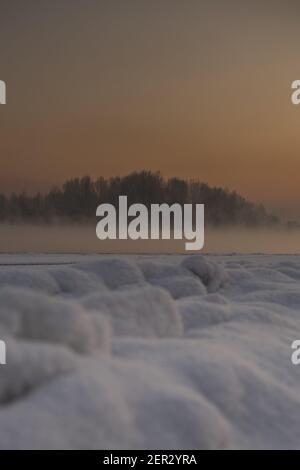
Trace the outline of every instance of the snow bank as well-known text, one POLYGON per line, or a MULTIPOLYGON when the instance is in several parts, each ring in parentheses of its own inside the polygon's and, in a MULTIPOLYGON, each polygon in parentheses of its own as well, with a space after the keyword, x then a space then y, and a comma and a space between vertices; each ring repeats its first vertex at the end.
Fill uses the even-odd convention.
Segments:
POLYGON ((180 384, 158 366, 153 367, 137 360, 125 361, 116 360, 113 365, 105 360, 95 365, 91 360, 89 368, 87 364, 77 373, 71 374, 50 383, 14 406, 0 411, 1 427, 0 449, 7 448, 11 442, 11 430, 13 430, 16 448, 31 448, 34 441, 34 448, 66 449, 133 448, 159 448, 163 446, 173 448, 217 448, 226 446, 230 432, 230 425, 214 405, 202 395, 180 384), (19 422, 26 422, 26 432, 20 428, 19 422))
POLYGON ((170 277, 155 278, 148 282, 154 285, 159 286, 167 290, 171 295, 175 299, 192 296, 200 296, 206 294, 206 289, 200 280, 194 278, 190 276, 174 276, 170 277))
POLYGON ((143 284, 143 278, 142 274, 138 268, 135 264, 127 260, 123 259, 103 259, 94 262, 84 263, 78 264, 77 268, 86 272, 95 274, 111 289, 116 289, 125 286, 135 284, 143 284))
POLYGON ((27 288, 52 294, 57 294, 59 291, 59 287, 55 279, 51 275, 46 272, 32 269, 14 269, 10 268, 6 270, 0 270, 0 287, 9 286, 27 288))
POLYGON ((82 304, 86 308, 103 313, 109 319, 115 335, 123 335, 136 336, 153 337, 179 336, 182 332, 182 326, 181 319, 176 306, 167 292, 162 289, 147 287, 137 290, 131 289, 127 291, 108 293, 96 293, 82 299, 82 304))
POLYGON ((182 316, 184 326, 185 330, 191 330, 199 328, 207 327, 211 325, 218 324, 222 322, 229 321, 233 314, 231 309, 231 305, 216 305, 211 302, 207 302, 199 300, 185 300, 180 303, 180 309, 182 316))
POLYGON ((192 272, 177 264, 173 264, 169 263, 148 261, 143 260, 138 263, 138 265, 142 272, 146 281, 147 281, 153 285, 162 287, 168 291, 175 300, 183 297, 206 294, 206 289, 200 279, 194 276, 192 272))
POLYGON ((297 367, 291 364, 291 341, 300 338, 300 257, 242 256, 194 256, 128 257, 113 258, 95 256, 90 262, 79 259, 72 267, 2 268, 0 272, 0 338, 7 340, 7 366, 0 366, 0 449, 48 448, 53 449, 133 449, 165 449, 300 448, 300 381, 297 367))
POLYGON ((106 349, 109 336, 107 323, 101 315, 94 317, 85 312, 77 303, 45 295, 34 291, 3 287, 0 291, 0 326, 2 323, 5 333, 30 340, 37 340, 62 344, 67 346, 76 351, 83 353, 88 353, 96 349, 101 348, 106 349))
POLYGON ((54 346, 45 343, 16 341, 10 338, 6 339, 7 356, 9 359, 9 366, 1 367, 0 396, 0 405, 6 404, 24 397, 35 389, 58 376, 71 372, 75 369, 77 362, 76 357, 64 347, 54 346))
POLYGON ((92 274, 86 273, 78 269, 70 268, 52 268, 48 270, 48 274, 54 279, 61 293, 70 294, 74 296, 78 296, 86 294, 90 292, 97 291, 102 291, 106 290, 103 282, 94 275, 92 274))
POLYGON ((203 283, 207 288, 209 292, 214 292, 224 285, 226 279, 226 275, 224 271, 221 266, 212 261, 208 261, 204 256, 200 255, 193 255, 185 258, 181 265, 185 268, 189 270, 193 273, 200 278, 203 283))
POLYGON ((144 260, 137 263, 142 272, 146 280, 150 280, 176 276, 184 276, 190 272, 179 265, 170 263, 166 263, 158 261, 146 261, 144 260))

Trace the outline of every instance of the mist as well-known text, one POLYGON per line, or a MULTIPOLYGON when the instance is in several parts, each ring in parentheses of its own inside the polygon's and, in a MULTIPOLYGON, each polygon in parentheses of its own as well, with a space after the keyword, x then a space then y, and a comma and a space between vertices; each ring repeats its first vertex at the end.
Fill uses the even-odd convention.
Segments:
MULTIPOLYGON (((149 240, 145 241, 115 240, 101 241, 97 239, 94 224, 81 225, 61 224, 44 225, 14 224, 1 224, 0 253, 137 253, 185 253, 184 240, 149 240)), ((217 228, 206 228, 203 253, 264 253, 285 254, 300 253, 300 229, 290 230, 278 227, 274 228, 239 228, 235 227, 217 228)), ((192 250, 186 253, 193 254, 192 250)))

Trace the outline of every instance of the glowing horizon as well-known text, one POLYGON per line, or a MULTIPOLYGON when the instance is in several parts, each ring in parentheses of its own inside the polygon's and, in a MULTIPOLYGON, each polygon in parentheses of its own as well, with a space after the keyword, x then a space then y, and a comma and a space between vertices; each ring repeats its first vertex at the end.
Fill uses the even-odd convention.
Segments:
POLYGON ((33 0, 28 0, 25 4, 13 5, 5 0, 1 9, 0 32, 1 79, 6 81, 9 92, 9 103, 0 109, 0 141, 1 187, 3 191, 45 189, 68 178, 88 174, 93 177, 119 175, 142 169, 159 170, 164 176, 193 177, 208 183, 235 190, 254 202, 262 202, 268 208, 291 213, 297 218, 300 198, 299 174, 300 170, 300 109, 290 104, 290 83, 300 77, 297 46, 300 36, 297 20, 300 8, 293 0, 285 2, 254 2, 246 8, 236 1, 195 2, 163 1, 156 5, 147 1, 110 2, 73 0, 72 9, 66 0, 56 1, 43 5, 33 0))

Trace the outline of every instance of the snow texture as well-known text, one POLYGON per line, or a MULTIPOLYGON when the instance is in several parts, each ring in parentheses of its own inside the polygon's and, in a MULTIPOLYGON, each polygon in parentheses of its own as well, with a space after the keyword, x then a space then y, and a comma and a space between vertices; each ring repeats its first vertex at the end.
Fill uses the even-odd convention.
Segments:
POLYGON ((300 256, 239 255, 225 256, 106 256, 72 257, 24 255, 19 268, 14 255, 5 255, 5 267, 0 265, 0 336, 7 344, 7 364, 0 367, 0 449, 187 449, 300 448, 300 370, 291 363, 291 343, 300 336, 300 256), (54 258, 57 266, 49 266, 54 258), (43 260, 43 266, 37 266, 39 260, 43 260))

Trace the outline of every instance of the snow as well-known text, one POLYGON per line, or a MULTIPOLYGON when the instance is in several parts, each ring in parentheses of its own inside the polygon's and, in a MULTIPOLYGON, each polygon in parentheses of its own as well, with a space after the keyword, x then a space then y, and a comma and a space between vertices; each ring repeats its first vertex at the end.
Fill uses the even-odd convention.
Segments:
POLYGON ((101 314, 97 315, 91 315, 77 303, 39 293, 32 290, 27 290, 10 287, 5 287, 0 290, 0 328, 2 323, 5 333, 9 335, 11 333, 14 337, 18 337, 30 340, 38 340, 48 342, 61 344, 79 352, 91 352, 95 349, 102 348, 107 342, 109 327, 101 314))
POLYGON ((166 291, 162 289, 150 287, 145 287, 137 290, 133 289, 119 292, 99 293, 93 294, 82 299, 82 303, 85 308, 93 310, 105 315, 112 327, 114 335, 136 336, 147 337, 157 337, 178 336, 182 335, 182 323, 180 315, 176 306, 166 291))
POLYGON ((296 255, 228 255, 224 256, 170 255, 109 256, 105 255, 0 255, 0 337, 7 343, 7 365, 0 367, 0 449, 100 449, 171 449, 300 448, 300 370, 291 363, 291 343, 300 337, 300 257, 296 255))

